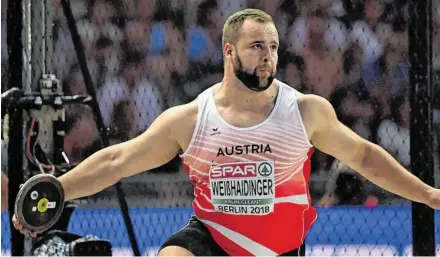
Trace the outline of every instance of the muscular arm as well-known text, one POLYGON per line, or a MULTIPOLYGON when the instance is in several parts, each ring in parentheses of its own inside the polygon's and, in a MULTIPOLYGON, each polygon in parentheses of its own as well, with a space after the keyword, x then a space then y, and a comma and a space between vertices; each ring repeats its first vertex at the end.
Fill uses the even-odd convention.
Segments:
POLYGON ((300 107, 312 110, 306 114, 310 129, 312 129, 311 140, 314 146, 318 149, 337 158, 375 184, 390 192, 394 193, 413 201, 427 204, 431 201, 434 189, 423 182, 404 168, 389 154, 379 146, 363 139, 347 127, 338 121, 334 110, 330 103, 323 98, 315 96, 304 96, 300 107))
POLYGON ((173 130, 177 121, 186 113, 181 112, 182 107, 174 107, 163 112, 143 134, 129 141, 108 147, 95 153, 85 160, 79 165, 67 173, 59 177, 61 183, 65 192, 65 199, 69 200, 87 196, 94 194, 114 184, 123 178, 134 175, 138 173, 158 167, 166 163, 176 156, 181 147, 173 130))

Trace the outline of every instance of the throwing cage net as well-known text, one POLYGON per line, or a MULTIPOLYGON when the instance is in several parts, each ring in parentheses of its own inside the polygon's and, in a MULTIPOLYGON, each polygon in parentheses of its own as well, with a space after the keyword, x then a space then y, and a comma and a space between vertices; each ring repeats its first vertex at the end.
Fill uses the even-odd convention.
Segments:
MULTIPOLYGON (((107 146, 126 141, 144 132, 158 115, 168 108, 191 101, 202 91, 222 79, 223 65, 221 41, 223 24, 232 13, 246 7, 263 9, 274 18, 280 38, 279 61, 277 78, 302 92, 320 95, 332 103, 340 120, 362 137, 382 146, 403 166, 429 183, 440 185, 439 145, 440 125, 440 1, 432 0, 424 7, 410 1, 353 1, 223 0, 106 0, 2 1, 2 93, 16 86, 26 94, 63 95, 63 104, 58 109, 48 106, 17 108, 2 105, 2 173, 9 181, 5 194, 14 197, 17 193, 19 184, 43 170, 58 175, 67 172, 93 153, 107 146), (424 16, 433 21, 423 23, 424 16), (419 143, 433 142, 429 147, 419 143)), ((306 238, 306 255, 384 255, 413 255, 413 247, 418 244, 416 253, 431 253, 434 246, 440 255, 440 216, 424 206, 413 204, 374 185, 333 157, 316 150, 312 160, 310 188, 314 205, 318 206, 318 219, 306 238), (426 236, 417 242, 416 232, 426 236)), ((159 246, 172 234, 184 226, 192 214, 192 186, 178 156, 162 167, 127 178, 90 197, 69 202, 58 227, 76 235, 97 237, 111 243, 113 255, 155 255, 159 246)), ((33 254, 36 242, 10 229, 11 212, 2 211, 1 255, 33 254), (17 243, 11 244, 11 238, 17 238, 17 243)), ((9 211, 14 207, 9 198, 9 211)))

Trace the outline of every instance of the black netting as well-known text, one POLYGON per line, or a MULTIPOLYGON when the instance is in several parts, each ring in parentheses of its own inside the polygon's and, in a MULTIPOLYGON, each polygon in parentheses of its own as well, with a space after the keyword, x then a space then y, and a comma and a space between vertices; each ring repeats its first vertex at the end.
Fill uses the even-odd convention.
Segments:
MULTIPOLYGON (((440 153, 440 88, 440 1, 437 0, 432 2, 433 14, 432 18, 433 20, 433 30, 432 39, 433 43, 432 46, 433 54, 432 58, 433 76, 433 121, 434 127, 433 125, 435 135, 433 148, 436 153, 440 153)), ((440 174, 439 170, 440 164, 440 154, 434 154, 434 167, 435 183, 437 187, 440 185, 440 174)))
MULTIPOLYGON (((205 89, 222 79, 223 65, 221 42, 223 24, 230 14, 246 7, 260 8, 274 17, 280 37, 279 64, 277 78, 304 93, 313 93, 328 99, 334 107, 340 120, 359 135, 383 147, 403 166, 410 170, 410 93, 408 54, 408 1, 367 1, 213 0, 178 1, 174 0, 71 0, 70 3, 105 126, 108 130, 111 145, 134 138, 146 130, 157 116, 168 108, 189 102, 205 89)), ((379 188, 331 156, 316 150, 312 160, 310 187, 313 202, 318 208, 318 219, 307 237, 306 255, 411 255, 412 225, 410 202, 379 188)), ((162 167, 121 180, 141 254, 154 255, 161 244, 172 234, 185 225, 192 213, 193 189, 177 155, 173 160, 162 167)), ((67 231, 85 236, 91 234, 110 241, 115 255, 133 254, 115 188, 111 187, 77 202, 78 206, 71 216, 67 231)), ((66 17, 59 1, 53 1, 53 24, 51 69, 60 81, 65 95, 89 94, 77 56, 66 17)), ((92 107, 85 105, 66 106, 66 133, 64 139, 64 150, 71 163, 79 163, 103 147, 92 107)), ((434 91, 435 171, 437 188, 440 184, 440 145, 437 140, 440 135, 440 1, 433 1, 433 47, 434 91)), ((4 37, 6 8, 2 8, 2 93, 6 88, 3 77, 8 71, 8 54, 4 37)), ((4 210, 2 214, 2 254, 10 254, 10 239, 8 215, 4 210)), ((437 225, 437 253, 440 253, 440 231, 437 225)), ((48 120, 39 120, 39 126, 44 126, 48 120)), ((42 140, 42 146, 50 147, 46 141, 42 140)), ((440 218, 437 212, 436 221, 440 225, 440 218)))

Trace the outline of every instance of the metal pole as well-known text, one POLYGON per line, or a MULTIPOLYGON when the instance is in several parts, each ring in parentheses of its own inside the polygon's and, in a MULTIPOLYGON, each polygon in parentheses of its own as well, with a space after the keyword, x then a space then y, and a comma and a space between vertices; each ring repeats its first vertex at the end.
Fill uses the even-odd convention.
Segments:
MULTIPOLYGON (((432 21, 431 15, 432 5, 431 0, 419 1, 421 0, 409 0, 409 25, 408 29, 409 43, 409 58, 410 68, 409 72, 410 82, 411 113, 410 134, 411 169, 414 174, 426 183, 432 186, 434 185, 433 143, 432 110, 433 95, 432 94, 432 21)), ((413 256, 435 256, 435 249, 434 210, 423 204, 412 202, 412 209, 413 252, 413 256)))
MULTIPOLYGON (((110 144, 107 129, 104 124, 97 99, 94 85, 87 67, 86 57, 82 46, 81 41, 72 12, 69 0, 61 0, 63 11, 66 17, 69 28, 81 71, 84 78, 86 88, 88 93, 92 98, 90 105, 94 114, 97 125, 100 133, 100 137, 104 147, 108 147, 110 144)), ((140 251, 136 239, 132 222, 130 216, 127 202, 126 202, 124 193, 120 181, 115 184, 119 204, 132 248, 134 256, 140 256, 140 251)))
MULTIPOLYGON (((39 84, 44 74, 51 73, 52 61, 52 22, 52 5, 46 0, 39 0, 37 1, 32 1, 32 6, 31 10, 32 18, 31 26, 32 30, 31 36, 32 40, 31 61, 32 73, 31 87, 28 92, 37 92, 41 90, 39 84)), ((40 125, 39 139, 39 143, 43 151, 49 156, 53 156, 54 153, 53 148, 53 129, 52 122, 57 116, 52 107, 48 106, 44 106, 39 110, 33 110, 32 114, 37 117, 40 125)))
MULTIPOLYGON (((16 108, 8 107, 9 123, 8 148, 8 163, 9 197, 8 207, 11 233, 11 256, 22 256, 24 253, 24 236, 18 231, 14 229, 12 222, 12 218, 14 211, 15 200, 19 190, 19 185, 23 183, 23 136, 22 132, 23 128, 22 111, 20 108, 16 108)), ((20 89, 23 88, 23 81, 25 81, 23 71, 23 44, 22 40, 23 26, 23 19, 27 19, 26 15, 23 11, 26 1, 14 0, 8 0, 7 23, 7 45, 9 52, 9 65, 8 88, 16 87, 20 89)))

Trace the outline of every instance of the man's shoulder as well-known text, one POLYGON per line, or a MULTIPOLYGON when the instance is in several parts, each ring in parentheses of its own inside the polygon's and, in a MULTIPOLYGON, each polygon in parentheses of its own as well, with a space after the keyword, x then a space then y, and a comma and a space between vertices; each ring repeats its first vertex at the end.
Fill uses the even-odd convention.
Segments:
POLYGON ((166 116, 168 127, 170 134, 180 145, 184 150, 187 147, 193 134, 194 129, 196 128, 198 113, 199 97, 189 103, 175 106, 168 109, 162 115, 166 116))
POLYGON ((198 112, 198 107, 199 99, 196 99, 186 104, 178 105, 169 108, 162 114, 166 120, 167 125, 170 129, 172 134, 176 135, 180 135, 191 134, 195 127, 197 122, 198 112))
POLYGON ((278 79, 274 80, 278 86, 283 88, 283 93, 285 93, 290 94, 295 96, 296 99, 300 105, 307 105, 307 109, 311 108, 314 109, 321 107, 324 105, 327 105, 328 101, 324 98, 318 95, 314 94, 309 94, 303 93, 288 84, 288 83, 278 79))
POLYGON ((318 130, 326 125, 330 119, 336 118, 334 109, 331 104, 328 100, 320 96, 312 94, 308 94, 298 93, 298 105, 301 115, 303 122, 308 130, 311 132, 318 130))
POLYGON ((331 103, 325 98, 318 95, 312 94, 307 94, 301 93, 297 91, 296 94, 297 94, 298 104, 305 109, 313 111, 325 111, 325 109, 330 108, 331 108, 331 103))
POLYGON ((315 94, 311 94, 303 93, 284 82, 279 80, 276 80, 276 81, 280 87, 283 87, 283 91, 286 93, 294 95, 299 106, 301 112, 312 112, 317 111, 331 107, 331 105, 328 100, 323 97, 320 96, 315 94))
POLYGON ((211 93, 210 89, 211 89, 220 83, 217 83, 207 88, 200 93, 198 95, 195 99, 185 104, 177 105, 172 107, 168 109, 164 112, 166 116, 174 121, 178 121, 180 123, 184 123, 189 125, 189 127, 195 127, 197 121, 199 109, 199 104, 203 99, 207 99, 207 94, 211 93))
POLYGON ((176 119, 182 121, 189 119, 193 117, 197 117, 199 101, 198 97, 192 101, 188 103, 171 107, 165 111, 167 116, 173 119, 176 119))

